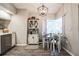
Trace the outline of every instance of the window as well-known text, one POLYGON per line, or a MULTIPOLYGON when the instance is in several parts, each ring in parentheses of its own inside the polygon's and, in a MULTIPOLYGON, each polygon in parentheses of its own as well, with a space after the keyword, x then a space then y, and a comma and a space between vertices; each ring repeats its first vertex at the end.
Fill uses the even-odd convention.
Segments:
POLYGON ((58 18, 60 19, 52 20, 47 20, 47 33, 62 33, 62 18, 58 18))

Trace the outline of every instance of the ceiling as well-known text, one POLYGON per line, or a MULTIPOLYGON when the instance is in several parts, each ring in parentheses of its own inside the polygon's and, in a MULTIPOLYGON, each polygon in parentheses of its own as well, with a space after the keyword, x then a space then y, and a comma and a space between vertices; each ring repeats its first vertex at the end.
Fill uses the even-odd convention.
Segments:
MULTIPOLYGON (((38 12, 37 9, 39 7, 43 4, 41 3, 14 3, 14 6, 18 9, 25 9, 31 12, 37 13, 38 12)), ((52 13, 55 14, 59 9, 60 8, 61 8, 63 4, 57 3, 44 3, 45 6, 48 7, 48 13, 52 13)))

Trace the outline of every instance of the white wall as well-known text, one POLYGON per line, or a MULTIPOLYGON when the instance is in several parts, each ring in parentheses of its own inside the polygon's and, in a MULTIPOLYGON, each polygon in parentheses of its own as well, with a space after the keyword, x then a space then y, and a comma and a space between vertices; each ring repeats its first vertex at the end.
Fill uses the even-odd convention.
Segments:
POLYGON ((56 18, 58 18, 62 17, 63 14, 64 16, 64 7, 63 9, 64 5, 63 4, 62 8, 61 6, 56 14, 56 18))
POLYGON ((56 18, 58 18, 58 17, 63 16, 63 19, 64 21, 63 21, 63 25, 65 26, 63 28, 64 28, 64 31, 67 38, 66 43, 67 43, 67 45, 65 45, 64 47, 71 52, 71 53, 75 55, 79 55, 78 49, 79 49, 79 46, 78 45, 79 45, 79 37, 78 36, 79 36, 79 32, 78 32, 79 31, 78 27, 79 25, 78 25, 78 20, 79 18, 78 17, 79 15, 78 15, 79 10, 78 10, 78 4, 64 4, 64 7, 62 8, 63 9, 63 12, 59 11, 59 13, 58 14, 56 14, 56 18), (63 14, 61 15, 61 14, 63 14), (63 8, 64 8, 64 9, 63 8))
POLYGON ((79 20, 78 15, 78 11, 79 13, 78 8, 78 4, 65 4, 64 7, 65 5, 64 9, 65 13, 64 11, 65 15, 64 17, 65 23, 65 33, 67 37, 70 44, 68 44, 66 48, 75 55, 79 55, 78 48, 79 50, 79 45, 78 47, 79 42, 79 38, 78 35, 79 37, 78 30, 79 32, 78 25, 79 27, 78 22, 78 18, 79 20))
POLYGON ((78 49, 79 51, 79 45, 78 47, 79 43, 79 17, 78 19, 79 15, 78 12, 79 14, 78 4, 72 4, 71 9, 72 7, 71 11, 72 9, 71 14, 72 12, 71 16, 72 15, 71 19, 72 17, 72 28, 73 34, 73 38, 72 45, 73 43, 72 48, 73 52, 75 55, 79 55, 78 49))
POLYGON ((28 12, 25 10, 18 10, 17 14, 12 16, 12 19, 10 24, 9 25, 9 29, 12 31, 16 32, 17 38, 17 44, 20 45, 18 44, 22 45, 26 45, 27 41, 26 43, 27 39, 27 24, 28 12))

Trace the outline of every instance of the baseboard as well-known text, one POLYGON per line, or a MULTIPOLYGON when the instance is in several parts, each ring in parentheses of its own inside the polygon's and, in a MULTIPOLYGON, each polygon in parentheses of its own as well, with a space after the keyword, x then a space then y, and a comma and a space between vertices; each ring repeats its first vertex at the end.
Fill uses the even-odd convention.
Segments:
POLYGON ((16 44, 16 46, 26 46, 28 44, 16 44))
POLYGON ((72 56, 76 56, 74 54, 67 49, 63 47, 63 49, 67 52, 72 56))

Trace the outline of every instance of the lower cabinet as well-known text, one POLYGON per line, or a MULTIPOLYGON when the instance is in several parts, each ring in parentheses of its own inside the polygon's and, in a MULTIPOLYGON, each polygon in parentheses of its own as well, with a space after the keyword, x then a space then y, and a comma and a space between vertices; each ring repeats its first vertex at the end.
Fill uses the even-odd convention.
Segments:
POLYGON ((0 51, 1 49, 0 54, 2 54, 9 50, 12 46, 12 34, 9 34, 5 35, 1 35, 0 38, 0 42, 1 40, 0 45, 0 51))
POLYGON ((12 46, 15 46, 16 42, 15 43, 16 37, 16 33, 12 33, 12 46))
POLYGON ((38 34, 29 34, 28 37, 28 44, 39 44, 39 39, 38 34))

